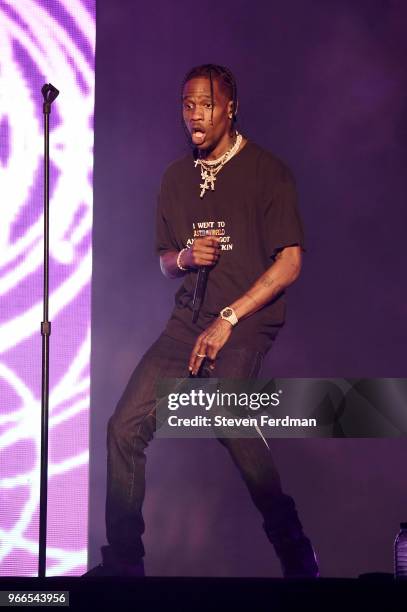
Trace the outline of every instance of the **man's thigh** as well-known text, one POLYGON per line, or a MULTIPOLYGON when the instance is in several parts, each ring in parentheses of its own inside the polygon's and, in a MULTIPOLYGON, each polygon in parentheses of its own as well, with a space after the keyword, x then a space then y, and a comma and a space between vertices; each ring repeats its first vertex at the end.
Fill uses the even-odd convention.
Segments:
POLYGON ((115 421, 119 420, 122 426, 133 426, 143 420, 146 416, 154 411, 157 395, 157 382, 163 378, 183 378, 189 376, 188 366, 191 347, 187 344, 171 338, 163 334, 157 340, 146 352, 133 372, 125 389, 117 405, 114 415, 115 421))
POLYGON ((210 364, 206 362, 203 363, 201 374, 204 377, 209 377, 237 379, 242 378, 256 378, 260 371, 263 359, 263 354, 250 347, 230 348, 226 346, 219 353, 214 365, 214 369, 209 368, 210 364))
MULTIPOLYGON (((251 388, 260 372, 264 356, 262 352, 250 347, 232 348, 225 347, 220 351, 213 370, 209 368, 210 363, 204 363, 202 377, 221 379, 219 388, 224 392, 229 393, 245 391, 247 393, 251 393, 251 388), (232 382, 237 379, 247 379, 248 383, 243 383, 243 387, 232 382)), ((257 462, 262 463, 266 460, 270 461, 268 445, 264 440, 258 428, 253 426, 242 430, 237 427, 216 427, 216 437, 230 452, 235 463, 239 466, 243 459, 250 470, 257 462), (245 436, 241 437, 243 432, 245 436), (246 437, 248 433, 250 437, 246 437)), ((246 410, 232 404, 228 410, 222 409, 220 414, 229 417, 243 416, 247 417, 254 416, 246 410)))

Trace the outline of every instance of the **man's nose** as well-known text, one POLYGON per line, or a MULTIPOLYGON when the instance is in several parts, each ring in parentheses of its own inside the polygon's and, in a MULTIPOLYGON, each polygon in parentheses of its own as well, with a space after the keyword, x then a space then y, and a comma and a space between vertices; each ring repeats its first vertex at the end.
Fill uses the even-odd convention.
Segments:
POLYGON ((202 120, 204 116, 203 108, 201 106, 197 105, 193 108, 193 110, 191 116, 191 120, 202 120))

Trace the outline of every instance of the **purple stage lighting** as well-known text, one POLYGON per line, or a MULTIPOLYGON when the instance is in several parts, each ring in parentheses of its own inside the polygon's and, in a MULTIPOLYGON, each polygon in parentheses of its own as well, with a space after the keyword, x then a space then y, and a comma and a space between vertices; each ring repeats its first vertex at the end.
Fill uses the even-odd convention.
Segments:
POLYGON ((88 462, 88 423, 90 368, 90 306, 92 207, 95 17, 95 0, 0 0, 0 410, 0 575, 37 575, 40 456, 41 354, 43 226, 43 123, 41 85, 50 81, 62 92, 53 105, 50 120, 50 318, 52 325, 50 344, 50 404, 47 575, 74 575, 84 573, 87 562, 88 462))

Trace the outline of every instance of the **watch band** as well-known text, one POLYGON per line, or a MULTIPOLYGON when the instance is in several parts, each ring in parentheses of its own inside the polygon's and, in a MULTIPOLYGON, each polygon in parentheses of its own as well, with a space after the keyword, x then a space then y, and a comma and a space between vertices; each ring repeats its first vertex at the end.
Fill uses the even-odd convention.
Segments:
POLYGON ((225 320, 229 322, 232 326, 234 326, 238 323, 238 319, 234 310, 230 307, 225 307, 227 308, 222 309, 220 313, 220 317, 225 320))

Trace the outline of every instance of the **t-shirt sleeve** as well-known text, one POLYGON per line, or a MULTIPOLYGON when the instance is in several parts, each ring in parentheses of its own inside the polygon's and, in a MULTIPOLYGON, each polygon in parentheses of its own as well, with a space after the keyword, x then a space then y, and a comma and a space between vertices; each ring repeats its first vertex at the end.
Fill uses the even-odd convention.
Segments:
POLYGON ((169 222, 170 214, 169 215, 171 203, 169 182, 166 176, 164 175, 158 196, 156 214, 156 226, 155 249, 156 253, 160 256, 169 251, 179 250, 178 246, 169 222))
POLYGON ((305 251, 303 226, 298 209, 298 197, 295 182, 291 172, 282 162, 279 162, 277 169, 272 173, 268 174, 267 187, 265 194, 266 198, 264 215, 266 240, 270 257, 275 257, 276 253, 281 249, 288 246, 299 245, 305 251))

